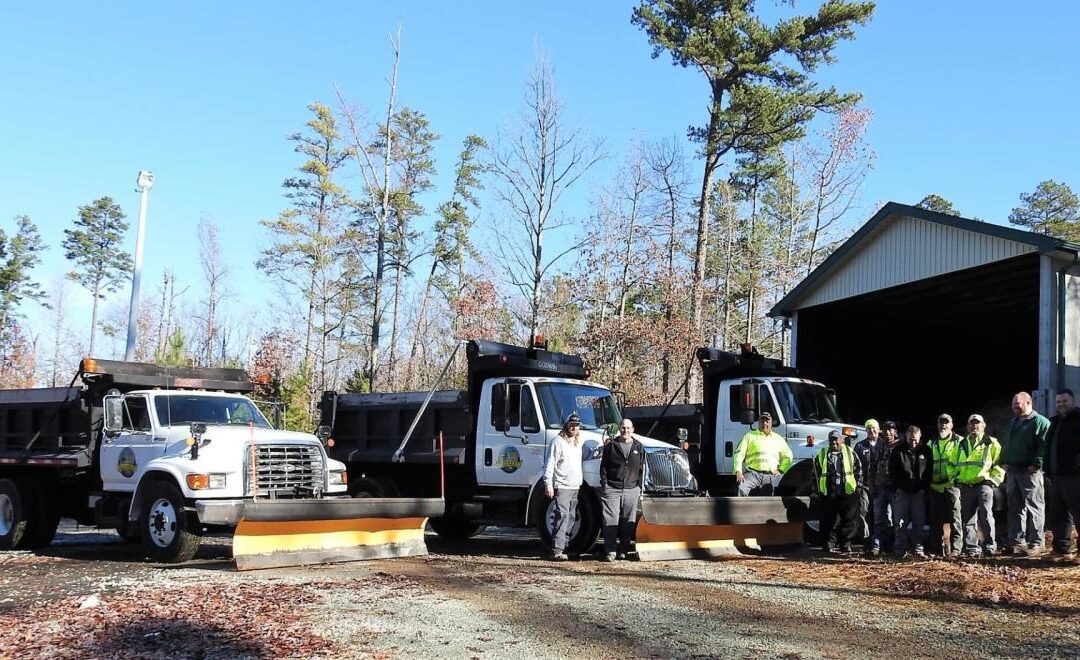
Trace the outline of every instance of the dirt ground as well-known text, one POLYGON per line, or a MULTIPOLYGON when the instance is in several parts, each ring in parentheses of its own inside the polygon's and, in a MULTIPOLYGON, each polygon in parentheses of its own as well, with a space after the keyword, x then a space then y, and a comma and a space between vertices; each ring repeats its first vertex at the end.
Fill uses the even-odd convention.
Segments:
POLYGON ((557 563, 540 560, 537 542, 514 530, 497 530, 466 543, 447 543, 429 534, 427 557, 239 573, 232 569, 227 538, 205 544, 195 562, 179 567, 152 564, 114 535, 66 526, 47 553, 0 553, 0 658, 176 657, 195 658, 504 658, 957 657, 1080 657, 1080 567, 1075 562, 1023 559, 974 563, 881 561, 807 553, 782 557, 744 557, 707 561, 601 563, 593 560, 557 563))

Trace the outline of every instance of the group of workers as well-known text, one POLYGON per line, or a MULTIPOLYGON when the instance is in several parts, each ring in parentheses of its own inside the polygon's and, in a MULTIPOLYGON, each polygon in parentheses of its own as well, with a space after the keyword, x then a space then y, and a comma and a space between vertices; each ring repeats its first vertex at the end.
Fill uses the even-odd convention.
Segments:
MULTIPOLYGON (((1055 396, 1056 415, 1048 419, 1034 410, 1030 393, 1018 392, 1011 401, 1013 416, 1002 431, 1000 440, 987 434, 986 421, 979 413, 969 415, 966 435, 955 434, 952 416, 944 412, 937 418, 936 433, 926 441, 918 425, 909 425, 902 436, 895 422, 866 420, 867 437, 851 447, 840 431, 830 431, 827 442, 813 460, 823 550, 849 553, 860 536, 864 539, 866 552, 874 557, 890 551, 902 558, 926 557, 928 553, 947 557, 995 556, 999 551, 1023 557, 1043 554, 1047 508, 1054 555, 1075 556, 1074 527, 1080 523, 1080 416, 1073 391, 1064 388, 1055 396), (995 493, 1004 490, 1005 528, 995 522, 995 493)), ((792 462, 792 452, 785 439, 773 432, 771 415, 763 412, 756 428, 745 435, 734 453, 734 468, 740 496, 770 494, 792 462)))

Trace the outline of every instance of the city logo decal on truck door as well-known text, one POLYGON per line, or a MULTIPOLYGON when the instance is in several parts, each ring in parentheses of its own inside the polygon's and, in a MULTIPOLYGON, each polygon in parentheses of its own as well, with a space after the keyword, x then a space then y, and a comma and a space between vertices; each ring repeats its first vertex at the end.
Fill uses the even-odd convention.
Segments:
POLYGON ((137 467, 137 463, 135 454, 131 448, 124 448, 120 453, 117 464, 118 470, 123 477, 131 477, 136 471, 137 467))
POLYGON ((498 467, 507 473, 512 473, 518 470, 522 465, 522 460, 519 452, 515 446, 505 446, 500 450, 497 463, 498 467))

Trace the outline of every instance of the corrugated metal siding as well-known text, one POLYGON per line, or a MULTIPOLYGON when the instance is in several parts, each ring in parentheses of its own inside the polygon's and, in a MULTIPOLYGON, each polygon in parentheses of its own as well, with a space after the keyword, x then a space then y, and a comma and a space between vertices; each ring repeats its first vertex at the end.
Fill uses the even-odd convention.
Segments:
POLYGON ((1034 246, 905 216, 893 216, 865 241, 859 249, 798 303, 799 308, 822 304, 943 274, 974 267, 1034 252, 1034 246))

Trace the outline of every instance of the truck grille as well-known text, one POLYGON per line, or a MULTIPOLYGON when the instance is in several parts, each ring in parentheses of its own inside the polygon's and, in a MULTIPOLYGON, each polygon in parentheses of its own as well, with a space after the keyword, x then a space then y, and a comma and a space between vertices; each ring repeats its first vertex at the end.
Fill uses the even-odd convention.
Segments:
POLYGON ((259 497, 282 498, 314 497, 319 495, 324 487, 324 463, 322 453, 318 447, 309 445, 255 445, 254 450, 254 462, 255 468, 252 475, 255 481, 254 496, 259 497))
POLYGON ((683 490, 691 488, 691 475, 689 461, 684 451, 674 449, 655 451, 646 451, 646 458, 645 491, 649 492, 683 490))

